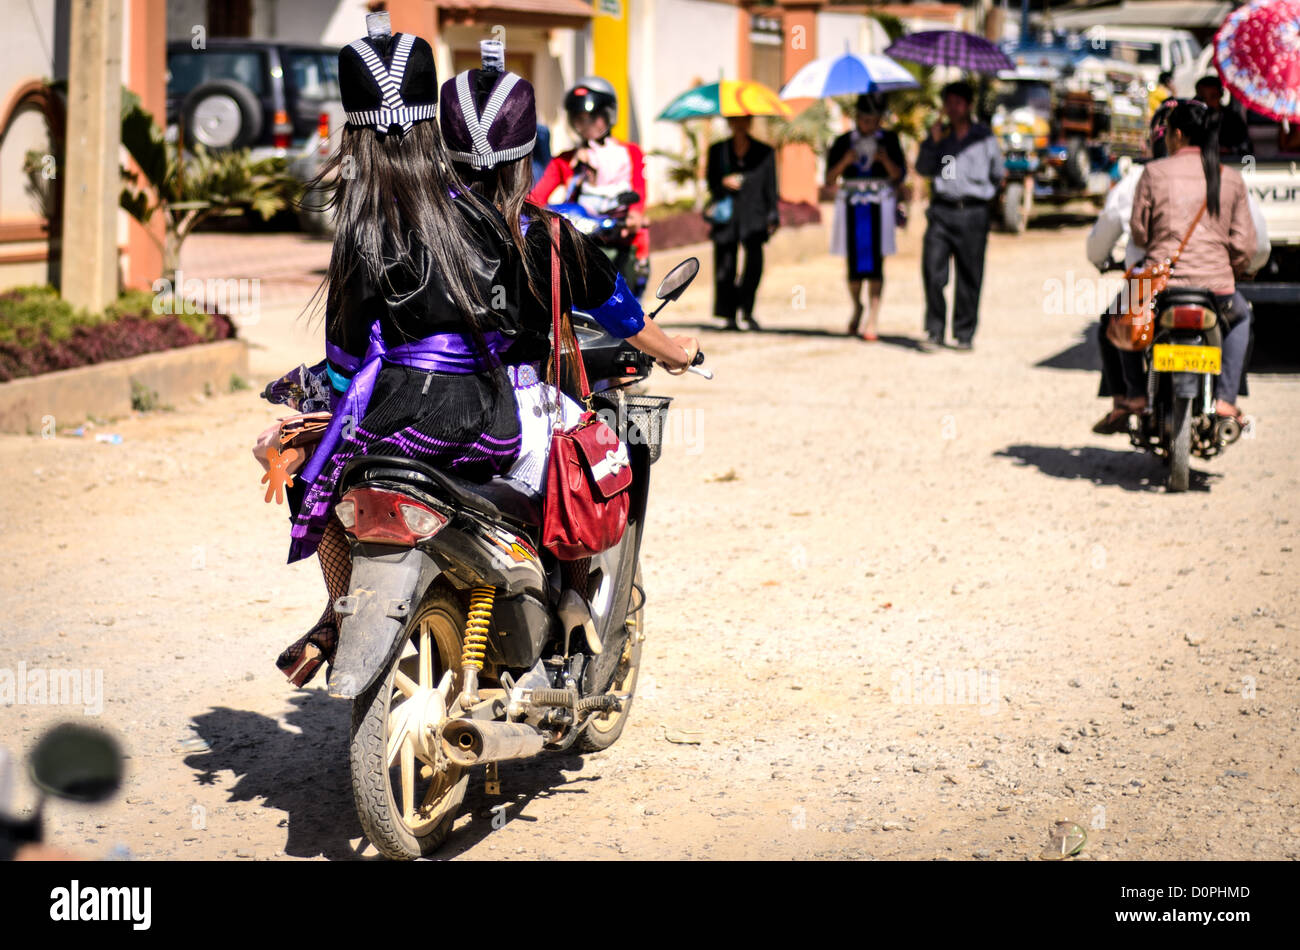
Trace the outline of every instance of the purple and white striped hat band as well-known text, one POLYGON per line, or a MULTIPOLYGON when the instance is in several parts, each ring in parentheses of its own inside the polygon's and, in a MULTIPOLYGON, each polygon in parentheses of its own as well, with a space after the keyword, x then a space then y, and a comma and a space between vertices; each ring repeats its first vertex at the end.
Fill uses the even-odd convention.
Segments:
POLYGON ((530 83, 517 74, 481 69, 464 71, 443 85, 441 92, 441 129, 451 160, 482 170, 519 159, 531 153, 536 143, 536 115, 534 91, 530 83), (483 103, 481 112, 475 101, 483 103))
POLYGON ((437 84, 432 51, 427 41, 410 34, 400 33, 393 36, 374 36, 356 40, 341 50, 339 56, 339 82, 347 123, 354 127, 373 127, 377 132, 388 133, 398 130, 404 135, 418 122, 434 119, 437 114, 437 84), (384 54, 392 54, 387 64, 384 54))

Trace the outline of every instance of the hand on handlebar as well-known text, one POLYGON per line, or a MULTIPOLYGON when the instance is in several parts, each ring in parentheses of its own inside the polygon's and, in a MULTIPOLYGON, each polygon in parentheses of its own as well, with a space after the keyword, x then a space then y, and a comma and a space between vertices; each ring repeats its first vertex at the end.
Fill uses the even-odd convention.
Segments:
POLYGON ((700 355, 699 348, 699 342, 695 338, 686 336, 676 336, 671 338, 672 342, 683 349, 685 356, 685 360, 674 364, 662 363, 671 375, 682 375, 697 361, 700 355))

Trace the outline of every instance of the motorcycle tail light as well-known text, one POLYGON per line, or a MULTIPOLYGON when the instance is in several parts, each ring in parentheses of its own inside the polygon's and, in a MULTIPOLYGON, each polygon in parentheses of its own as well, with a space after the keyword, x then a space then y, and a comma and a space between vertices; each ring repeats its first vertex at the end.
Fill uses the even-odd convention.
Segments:
POLYGON ((322 156, 328 154, 328 141, 330 134, 330 118, 328 112, 320 112, 318 120, 318 126, 317 133, 320 140, 319 152, 322 156))
POLYGON ((357 488, 346 493, 335 508, 347 532, 358 541, 407 546, 411 546, 434 535, 448 523, 450 517, 399 492, 369 488, 357 488))
POLYGON ((1215 311, 1206 307, 1195 305, 1178 305, 1163 310, 1160 315, 1160 327, 1168 329, 1187 329, 1204 330, 1213 327, 1217 317, 1215 311))
POLYGON ((406 525, 415 536, 426 537, 433 535, 445 525, 447 520, 443 515, 421 505, 413 504, 400 504, 399 510, 406 525))

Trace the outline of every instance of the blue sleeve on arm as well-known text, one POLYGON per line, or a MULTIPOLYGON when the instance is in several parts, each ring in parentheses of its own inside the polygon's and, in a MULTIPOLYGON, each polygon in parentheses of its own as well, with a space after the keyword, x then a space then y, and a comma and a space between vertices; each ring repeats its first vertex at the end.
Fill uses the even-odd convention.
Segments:
POLYGON ((614 292, 604 303, 589 311, 592 317, 607 331, 617 337, 626 338, 638 333, 645 325, 644 314, 640 303, 627 286, 621 273, 616 276, 614 292))

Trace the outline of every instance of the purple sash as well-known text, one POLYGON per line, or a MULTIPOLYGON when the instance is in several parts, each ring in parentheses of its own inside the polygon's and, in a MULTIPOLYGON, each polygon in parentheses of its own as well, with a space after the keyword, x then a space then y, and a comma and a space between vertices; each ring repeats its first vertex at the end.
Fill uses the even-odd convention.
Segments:
MULTIPOLYGON (((345 425, 350 421, 354 430, 367 412, 379 371, 385 362, 427 371, 466 374, 478 372, 487 368, 470 341, 460 333, 438 333, 417 341, 389 348, 384 339, 377 319, 371 326, 368 349, 360 360, 331 344, 327 344, 327 357, 344 369, 356 369, 347 390, 337 401, 329 427, 299 476, 306 488, 302 511, 292 527, 291 562, 311 554, 328 510, 321 500, 332 495, 334 485, 315 485, 322 471, 339 447, 345 425)), ((484 334, 488 350, 494 358, 508 346, 509 341, 499 331, 484 334)))

